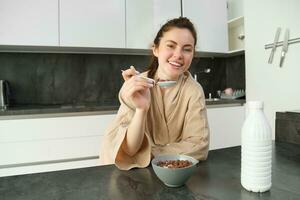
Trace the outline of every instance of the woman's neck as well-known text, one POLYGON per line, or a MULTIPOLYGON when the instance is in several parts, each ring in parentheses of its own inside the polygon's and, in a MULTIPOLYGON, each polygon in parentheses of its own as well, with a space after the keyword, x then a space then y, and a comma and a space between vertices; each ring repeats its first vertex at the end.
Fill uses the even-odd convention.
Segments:
POLYGON ((158 68, 157 73, 157 79, 161 80, 170 81, 177 81, 178 80, 180 76, 176 77, 171 77, 167 75, 158 68))

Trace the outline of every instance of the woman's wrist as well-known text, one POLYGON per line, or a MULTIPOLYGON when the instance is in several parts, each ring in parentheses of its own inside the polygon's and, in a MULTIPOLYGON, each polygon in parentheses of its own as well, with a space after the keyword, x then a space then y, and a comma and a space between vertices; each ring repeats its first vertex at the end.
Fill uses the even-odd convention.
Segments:
POLYGON ((143 114, 141 115, 147 114, 148 110, 150 109, 148 108, 136 108, 136 113, 139 114, 143 114))

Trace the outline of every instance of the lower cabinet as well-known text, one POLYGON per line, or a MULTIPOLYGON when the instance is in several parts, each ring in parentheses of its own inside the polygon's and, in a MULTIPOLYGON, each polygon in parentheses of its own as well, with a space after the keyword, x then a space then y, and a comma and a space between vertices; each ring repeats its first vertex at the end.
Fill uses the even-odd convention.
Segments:
MULTIPOLYGON (((80 116, 30 119, 0 120, 0 177, 14 175, 50 171, 88 167, 99 165, 98 160, 101 140, 108 125, 114 118, 115 114, 99 115, 80 116)), ((240 145, 241 143, 241 128, 245 117, 244 106, 237 106, 235 107, 207 108, 210 131, 210 150, 240 145)))
POLYGON ((210 128, 210 150, 224 148, 241 145, 241 130, 245 117, 245 111, 244 106, 235 106, 235 107, 207 108, 208 119, 210 128))
POLYGON ((0 120, 0 176, 5 176, 38 172, 85 167, 98 165, 98 157, 101 143, 101 139, 107 126, 113 119, 115 115, 100 115, 80 116, 49 118, 25 119, 7 120, 0 120))

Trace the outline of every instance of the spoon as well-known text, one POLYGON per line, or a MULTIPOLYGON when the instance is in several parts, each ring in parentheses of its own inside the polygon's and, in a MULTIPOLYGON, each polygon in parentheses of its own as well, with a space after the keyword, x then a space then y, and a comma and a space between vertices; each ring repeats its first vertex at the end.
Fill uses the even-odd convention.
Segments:
MULTIPOLYGON (((137 70, 136 72, 137 76, 147 80, 151 82, 155 85, 157 85, 164 88, 166 87, 170 87, 175 85, 177 82, 178 81, 156 81, 155 83, 155 80, 150 78, 139 75, 138 76, 139 72, 137 70)), ((120 70, 123 72, 124 72, 124 70, 120 70)))
POLYGON ((173 86, 178 82, 176 81, 156 81, 153 79, 146 77, 142 76, 138 76, 149 81, 153 82, 155 86, 156 85, 157 85, 161 87, 169 87, 173 86))

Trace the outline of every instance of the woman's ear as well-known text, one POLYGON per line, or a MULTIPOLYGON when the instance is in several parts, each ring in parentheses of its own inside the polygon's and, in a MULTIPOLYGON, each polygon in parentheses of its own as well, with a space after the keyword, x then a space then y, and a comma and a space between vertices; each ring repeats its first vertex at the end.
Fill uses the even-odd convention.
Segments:
POLYGON ((154 45, 152 45, 152 51, 154 56, 157 57, 158 57, 158 48, 154 45))

